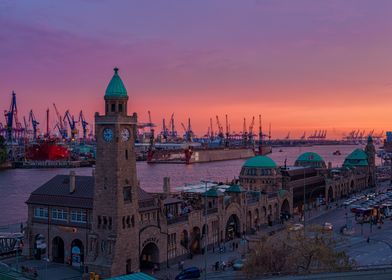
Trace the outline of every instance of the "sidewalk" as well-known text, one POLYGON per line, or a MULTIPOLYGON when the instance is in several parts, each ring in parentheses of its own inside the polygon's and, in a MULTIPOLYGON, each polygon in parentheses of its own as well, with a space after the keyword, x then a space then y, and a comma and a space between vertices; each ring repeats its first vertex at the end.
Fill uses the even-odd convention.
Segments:
MULTIPOLYGON (((232 260, 239 259, 247 244, 240 239, 235 239, 234 242, 238 242, 239 246, 237 250, 232 251, 231 245, 233 241, 227 242, 226 245, 226 252, 220 254, 217 249, 215 252, 209 250, 206 255, 195 255, 192 259, 188 259, 184 260, 184 269, 191 267, 196 267, 200 268, 203 272, 201 278, 203 278, 205 267, 205 262, 207 265, 207 274, 209 275, 213 274, 218 275, 223 272, 216 272, 213 267, 216 261, 218 261, 227 263, 232 260)), ((154 274, 147 273, 159 279, 174 279, 181 272, 178 268, 178 264, 172 264, 169 268, 161 267, 161 270, 154 274)), ((226 268, 227 271, 232 271, 232 268, 226 268)))

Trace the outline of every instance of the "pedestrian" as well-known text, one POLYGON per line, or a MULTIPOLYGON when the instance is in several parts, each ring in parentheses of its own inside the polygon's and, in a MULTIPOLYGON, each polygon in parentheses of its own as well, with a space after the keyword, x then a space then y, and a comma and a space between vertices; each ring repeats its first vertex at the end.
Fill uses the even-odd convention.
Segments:
POLYGON ((218 271, 219 269, 219 261, 216 261, 215 264, 215 271, 218 271))
POLYGON ((367 239, 367 243, 370 243, 370 237, 368 235, 367 239))
POLYGON ((233 252, 235 248, 235 244, 233 240, 232 245, 232 250, 233 252))
POLYGON ((226 264, 225 261, 222 261, 222 270, 225 271, 226 264))

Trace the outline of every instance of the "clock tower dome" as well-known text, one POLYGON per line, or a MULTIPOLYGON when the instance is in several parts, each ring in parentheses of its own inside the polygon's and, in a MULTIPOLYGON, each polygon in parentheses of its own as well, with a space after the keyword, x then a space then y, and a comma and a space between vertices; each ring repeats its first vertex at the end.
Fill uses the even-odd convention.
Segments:
POLYGON ((89 237, 87 264, 90 271, 97 273, 103 278, 130 273, 137 270, 139 265, 137 236, 139 231, 138 198, 138 182, 136 172, 136 161, 134 147, 136 132, 137 116, 135 112, 131 117, 127 115, 127 108, 128 97, 126 89, 118 73, 119 69, 114 67, 114 74, 107 87, 104 98, 105 102, 105 115, 95 114, 95 130, 97 145, 92 227, 89 237))

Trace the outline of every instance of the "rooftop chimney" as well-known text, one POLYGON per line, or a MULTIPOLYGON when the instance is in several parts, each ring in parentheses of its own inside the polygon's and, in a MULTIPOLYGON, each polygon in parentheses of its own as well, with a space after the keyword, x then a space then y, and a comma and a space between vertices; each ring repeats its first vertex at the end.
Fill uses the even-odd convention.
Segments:
POLYGON ((170 177, 164 177, 163 180, 163 192, 166 194, 170 194, 170 177))
POLYGON ((75 176, 76 178, 75 173, 75 171, 70 171, 69 177, 69 181, 70 191, 71 194, 75 192, 76 191, 75 176))

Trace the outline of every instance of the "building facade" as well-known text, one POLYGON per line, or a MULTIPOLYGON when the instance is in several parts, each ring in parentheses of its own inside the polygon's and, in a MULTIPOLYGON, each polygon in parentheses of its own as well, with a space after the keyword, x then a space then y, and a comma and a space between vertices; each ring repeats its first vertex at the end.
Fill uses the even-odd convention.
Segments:
POLYGON ((346 161, 352 165, 336 169, 328 168, 320 156, 308 153, 300 156, 293 167, 278 167, 273 160, 265 156, 255 156, 244 163, 237 181, 230 186, 211 188, 203 193, 170 193, 167 189, 161 193, 147 193, 138 185, 134 144, 136 135, 137 115, 127 116, 128 94, 116 68, 105 94, 105 115, 95 114, 95 127, 97 142, 96 166, 92 176, 77 176, 72 172, 68 175, 58 175, 33 192, 28 199, 28 218, 26 255, 36 258, 48 257, 51 261, 84 267, 105 277, 120 275, 167 265, 187 256, 201 253, 207 249, 216 248, 229 240, 254 234, 277 222, 282 222, 296 212, 302 212, 305 196, 305 205, 323 196, 327 203, 371 185, 374 165, 372 144, 370 140, 365 153, 367 166, 362 160, 356 161, 354 155, 346 161))

